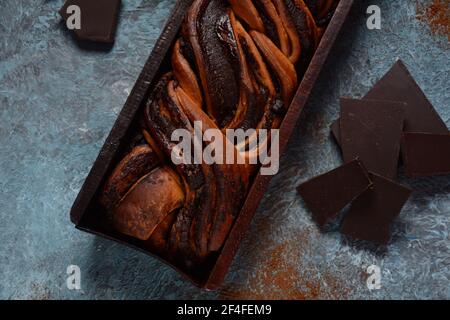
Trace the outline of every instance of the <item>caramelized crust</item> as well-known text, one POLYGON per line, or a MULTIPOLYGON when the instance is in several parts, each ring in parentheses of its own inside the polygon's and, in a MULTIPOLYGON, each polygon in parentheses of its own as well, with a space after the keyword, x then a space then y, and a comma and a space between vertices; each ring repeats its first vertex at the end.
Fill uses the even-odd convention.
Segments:
POLYGON ((257 10, 251 0, 229 0, 231 7, 235 14, 239 16, 243 21, 245 21, 248 26, 253 29, 265 33, 265 27, 263 22, 257 10))
POLYGON ((288 58, 274 45, 272 41, 263 34, 256 31, 251 31, 250 33, 258 47, 274 71, 281 85, 281 94, 284 105, 288 105, 294 93, 297 83, 297 74, 294 66, 288 58))
POLYGON ((177 177, 170 168, 164 167, 156 169, 139 180, 127 193, 113 212, 113 224, 118 231, 141 240, 148 240, 158 226, 169 214, 183 205, 184 201, 184 193, 180 183, 177 177))
POLYGON ((158 166, 159 162, 158 158, 154 151, 148 145, 141 145, 136 147, 127 155, 124 158, 113 171, 103 188, 100 200, 104 207, 110 210, 114 209, 118 204, 124 195, 128 192, 129 188, 146 174, 158 166))

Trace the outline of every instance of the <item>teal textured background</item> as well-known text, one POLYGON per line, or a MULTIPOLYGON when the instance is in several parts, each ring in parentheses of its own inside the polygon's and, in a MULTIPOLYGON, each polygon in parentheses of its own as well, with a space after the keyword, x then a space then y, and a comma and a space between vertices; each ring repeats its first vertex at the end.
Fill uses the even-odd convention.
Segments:
POLYGON ((339 165, 341 161, 338 150, 330 136, 328 126, 338 115, 339 96, 362 97, 398 58, 403 59, 446 123, 450 125, 450 85, 449 42, 445 36, 432 35, 427 24, 416 19, 416 6, 430 1, 357 1, 323 71, 281 163, 281 172, 274 178, 226 279, 223 289, 217 292, 203 292, 185 281, 175 272, 154 259, 115 243, 75 230, 69 220, 69 210, 118 113, 121 109, 174 4, 175 0, 124 0, 115 46, 109 51, 93 51, 78 47, 61 22, 57 12, 63 0, 0 0, 0 299, 72 299, 277 298, 450 298, 450 177, 400 181, 416 190, 394 226, 393 239, 386 251, 361 243, 348 241, 333 229, 325 233, 318 230, 294 189, 299 183, 339 165), (382 30, 369 31, 365 26, 367 4, 379 4, 382 10, 382 30), (367 290, 365 269, 372 264, 380 265, 382 272, 382 290, 367 290), (69 291, 66 286, 66 267, 72 263, 81 267, 81 291, 69 291))

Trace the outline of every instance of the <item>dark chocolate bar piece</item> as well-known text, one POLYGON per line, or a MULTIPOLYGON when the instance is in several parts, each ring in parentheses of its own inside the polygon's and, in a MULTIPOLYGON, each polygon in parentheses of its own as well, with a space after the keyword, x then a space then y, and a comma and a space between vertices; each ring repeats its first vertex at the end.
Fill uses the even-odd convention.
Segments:
POLYGON ((368 170, 375 173, 392 179, 396 177, 397 173, 397 169, 400 152, 400 143, 403 130, 405 103, 374 100, 341 99, 341 112, 340 129, 341 145, 343 153, 344 162, 350 162, 356 158, 360 159, 368 170))
POLYGON ((67 8, 72 5, 76 5, 79 6, 81 13, 81 22, 80 29, 75 29, 74 31, 78 39, 83 40, 107 43, 113 43, 114 41, 121 4, 121 0, 67 0, 66 2, 59 12, 61 16, 66 22, 70 15, 67 12, 67 8))
POLYGON ((405 113, 405 132, 425 132, 441 134, 448 133, 448 129, 445 123, 441 118, 414 79, 403 62, 399 59, 388 72, 370 91, 365 98, 368 99, 374 99, 396 101, 406 102, 408 106, 405 113))
POLYGON ((441 135, 437 134, 421 133, 404 133, 402 141, 402 149, 403 159, 406 169, 406 175, 409 177, 417 177, 450 174, 450 133, 441 135))
MULTIPOLYGON (((445 134, 449 132, 445 123, 441 118, 416 82, 413 78, 403 62, 399 59, 382 79, 378 81, 370 91, 363 99, 384 100, 404 102, 408 105, 405 111, 405 132, 426 132, 438 134, 445 134)), ((340 146, 340 135, 336 133, 339 128, 339 119, 332 124, 332 133, 340 146)))
POLYGON ((338 215, 341 210, 343 209, 372 185, 368 173, 359 160, 355 160, 347 164, 327 173, 317 177, 300 185, 297 190, 305 202, 308 208, 312 211, 313 217, 320 226, 324 226, 338 215))
POLYGON ((370 177, 373 182, 373 186, 354 201, 343 221, 341 228, 342 233, 352 238, 356 239, 369 241, 379 245, 387 245, 391 236, 391 223, 397 218, 406 202, 411 194, 410 190, 392 181, 378 175, 371 173, 370 177))

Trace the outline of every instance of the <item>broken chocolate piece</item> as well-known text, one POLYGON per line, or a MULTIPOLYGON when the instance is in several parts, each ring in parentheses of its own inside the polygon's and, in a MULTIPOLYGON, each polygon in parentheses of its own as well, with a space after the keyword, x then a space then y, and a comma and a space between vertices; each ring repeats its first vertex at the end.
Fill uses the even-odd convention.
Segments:
POLYGON ((408 106, 405 110, 405 132, 425 132, 441 134, 449 133, 445 123, 441 118, 411 75, 403 62, 400 59, 389 71, 372 89, 365 97, 367 99, 374 99, 406 102, 408 106))
POLYGON ((298 191, 308 207, 312 212, 314 218, 320 226, 324 226, 338 215, 341 210, 343 209, 372 185, 368 173, 359 160, 355 160, 332 171, 315 178, 299 186, 298 191))
POLYGON ((342 233, 352 238, 369 241, 381 245, 385 245, 389 242, 391 233, 390 227, 395 218, 399 215, 404 205, 410 196, 412 191, 392 181, 375 174, 370 173, 370 177, 373 182, 373 186, 354 201, 351 206, 349 211, 345 217, 341 229, 342 233))
MULTIPOLYGON (((403 62, 399 60, 394 65, 380 81, 378 81, 372 89, 363 99, 385 100, 405 102, 408 106, 405 109, 405 123, 404 132, 426 132, 438 134, 445 134, 449 132, 445 123, 433 107, 411 75, 403 62)), ((340 136, 337 131, 339 120, 336 120, 332 126, 332 133, 340 146, 340 136)))
POLYGON ((404 133, 402 141, 402 149, 403 159, 406 169, 406 175, 409 177, 417 177, 450 174, 450 134, 444 134, 440 135, 436 134, 420 133, 404 133))
POLYGON ((60 10, 59 12, 62 18, 67 21, 71 15, 67 11, 68 7, 74 5, 79 6, 81 13, 80 21, 81 19, 80 29, 75 29, 74 31, 78 39, 83 40, 107 43, 113 43, 115 36, 119 13, 121 5, 121 0, 68 0, 60 10))
POLYGON ((362 161, 368 170, 381 175, 392 179, 396 177, 397 171, 398 161, 400 153, 400 142, 403 129, 405 103, 371 100, 341 99, 341 110, 340 133, 344 162, 348 162, 358 158, 362 161))

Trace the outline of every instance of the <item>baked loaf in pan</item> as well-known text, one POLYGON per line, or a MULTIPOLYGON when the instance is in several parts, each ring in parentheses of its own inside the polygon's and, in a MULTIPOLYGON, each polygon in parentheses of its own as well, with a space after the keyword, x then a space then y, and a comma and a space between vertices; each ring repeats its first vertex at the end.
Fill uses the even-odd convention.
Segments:
MULTIPOLYGON (((100 199, 111 223, 117 231, 145 242, 149 249, 181 268, 193 273, 201 271, 220 251, 249 190, 252 178, 259 167, 249 160, 255 155, 251 152, 246 153, 240 164, 172 164, 171 155, 176 145, 171 139, 174 130, 183 129, 194 134, 194 123, 200 121, 204 130, 217 129, 224 133, 228 129, 274 129, 278 128, 289 106, 304 72, 319 43, 322 34, 339 0, 194 0, 186 16, 177 39, 172 47, 170 71, 163 75, 150 93, 141 116, 141 141, 135 144, 118 164, 104 184, 100 199)), ((235 143, 224 138, 224 149, 235 143)), ((250 137, 244 143, 246 149, 256 137, 250 137)), ((270 135, 264 143, 270 145, 270 135)))

